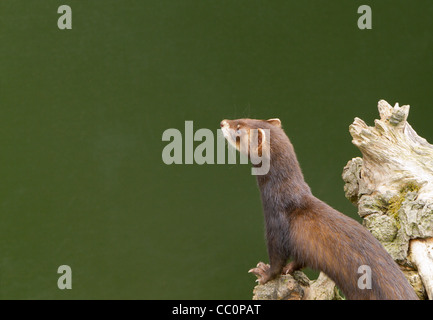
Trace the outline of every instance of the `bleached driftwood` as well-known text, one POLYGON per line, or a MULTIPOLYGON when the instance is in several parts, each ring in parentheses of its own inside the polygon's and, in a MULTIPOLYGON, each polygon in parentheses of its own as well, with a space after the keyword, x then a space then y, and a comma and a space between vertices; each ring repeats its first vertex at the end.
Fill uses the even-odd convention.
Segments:
POLYGON ((384 246, 391 255, 400 265, 420 297, 424 298, 424 289, 430 299, 433 299, 433 146, 417 134, 407 121, 409 106, 401 106, 397 104, 393 107, 382 99, 378 104, 380 120, 375 120, 375 127, 369 127, 359 117, 355 119, 349 130, 353 138, 353 142, 362 152, 363 158, 355 158, 349 161, 343 171, 343 178, 346 183, 345 188, 346 197, 358 207, 358 213, 363 219, 363 223, 384 246))

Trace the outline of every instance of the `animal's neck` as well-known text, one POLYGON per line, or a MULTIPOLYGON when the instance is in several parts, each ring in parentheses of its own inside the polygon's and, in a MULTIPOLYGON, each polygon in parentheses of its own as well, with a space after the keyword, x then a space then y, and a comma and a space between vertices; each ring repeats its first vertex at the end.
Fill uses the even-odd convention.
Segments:
POLYGON ((279 211, 283 210, 285 211, 290 208, 294 209, 302 206, 302 203, 306 194, 311 194, 310 188, 305 181, 294 151, 290 145, 287 150, 279 150, 282 152, 274 152, 271 154, 270 169, 266 175, 256 176, 261 193, 263 205, 265 210, 279 211))

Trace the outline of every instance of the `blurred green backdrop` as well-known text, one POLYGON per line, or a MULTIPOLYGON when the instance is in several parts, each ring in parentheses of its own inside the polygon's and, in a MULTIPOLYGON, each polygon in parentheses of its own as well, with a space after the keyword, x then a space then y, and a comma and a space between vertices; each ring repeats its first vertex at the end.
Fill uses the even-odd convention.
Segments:
POLYGON ((377 100, 412 105, 409 121, 420 135, 432 142, 433 4, 429 1, 303 1, 203 0, 45 1, 3 0, 0 4, 0 137, 1 145, 0 194, 0 299, 251 299, 255 278, 246 272, 260 260, 267 261, 259 193, 249 165, 165 165, 160 156, 166 143, 160 140, 165 129, 176 128, 183 132, 185 120, 194 120, 194 129, 208 128, 216 131, 223 118, 280 118, 295 147, 306 178, 315 195, 346 214, 356 218, 356 209, 344 197, 341 172, 348 160, 361 154, 351 143, 348 127, 357 115, 371 125, 377 116, 377 100), (370 4, 373 15, 373 30, 359 30, 357 8, 363 4, 370 4), (57 9, 63 3, 72 7, 73 30, 59 30, 57 9), (71 266, 73 290, 57 289, 57 268, 64 264, 71 266))

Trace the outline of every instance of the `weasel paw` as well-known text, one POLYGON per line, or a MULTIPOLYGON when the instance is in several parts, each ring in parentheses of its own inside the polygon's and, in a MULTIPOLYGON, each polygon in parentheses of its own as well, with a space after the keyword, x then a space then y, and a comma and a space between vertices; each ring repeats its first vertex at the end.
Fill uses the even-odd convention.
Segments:
POLYGON ((270 265, 262 262, 259 262, 256 267, 257 268, 253 268, 248 271, 250 273, 252 273, 257 276, 258 279, 255 281, 262 285, 263 284, 264 284, 270 280, 270 274, 269 276, 270 270, 270 265))
POLYGON ((302 265, 299 264, 294 261, 293 261, 289 263, 283 268, 282 275, 292 274, 296 271, 302 269, 302 265))

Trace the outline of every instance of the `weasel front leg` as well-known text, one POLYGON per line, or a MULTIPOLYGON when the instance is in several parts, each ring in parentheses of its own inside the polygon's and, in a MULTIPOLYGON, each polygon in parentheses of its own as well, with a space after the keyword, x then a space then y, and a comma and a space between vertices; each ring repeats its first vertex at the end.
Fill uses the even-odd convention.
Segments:
POLYGON ((285 221, 281 219, 282 216, 276 213, 269 214, 273 218, 267 219, 266 226, 266 232, 267 246, 270 265, 262 262, 258 263, 256 268, 249 269, 249 272, 254 274, 258 277, 257 281, 259 284, 263 284, 275 278, 282 273, 284 266, 285 266, 290 255, 286 230, 288 227, 285 223, 285 221))

